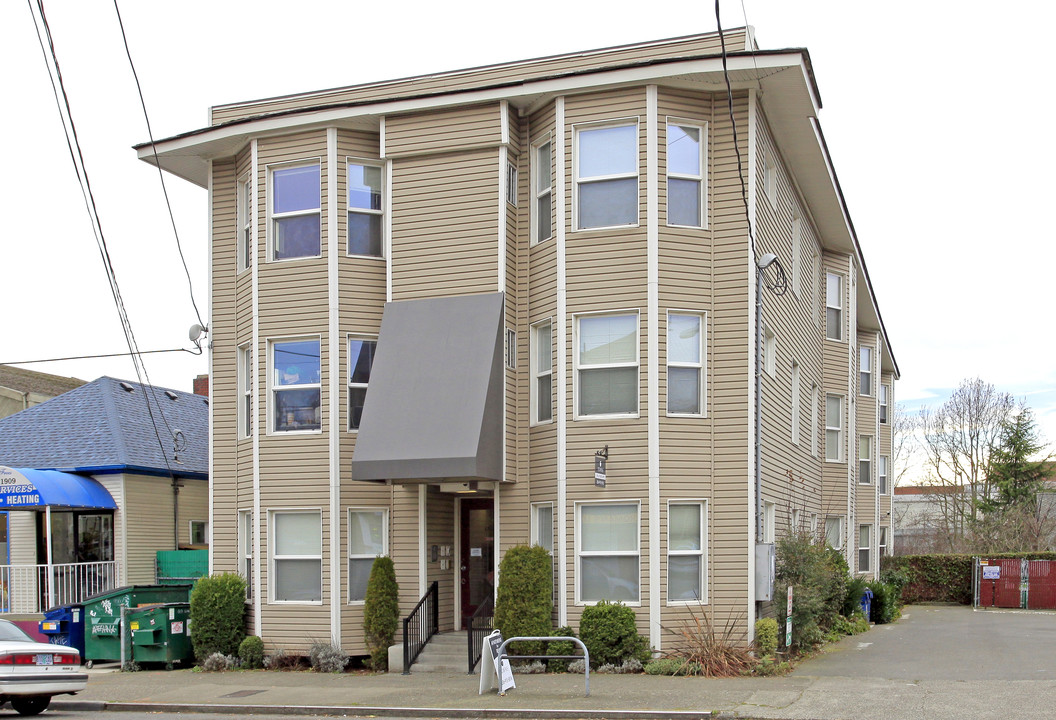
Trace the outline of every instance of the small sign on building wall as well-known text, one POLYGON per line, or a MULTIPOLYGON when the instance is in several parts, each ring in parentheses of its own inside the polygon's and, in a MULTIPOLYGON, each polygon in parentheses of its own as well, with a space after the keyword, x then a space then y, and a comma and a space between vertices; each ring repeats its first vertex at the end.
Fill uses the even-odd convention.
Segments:
POLYGON ((596 454, 595 457, 595 464, 594 475, 595 485, 602 488, 606 487, 606 459, 604 456, 596 454))

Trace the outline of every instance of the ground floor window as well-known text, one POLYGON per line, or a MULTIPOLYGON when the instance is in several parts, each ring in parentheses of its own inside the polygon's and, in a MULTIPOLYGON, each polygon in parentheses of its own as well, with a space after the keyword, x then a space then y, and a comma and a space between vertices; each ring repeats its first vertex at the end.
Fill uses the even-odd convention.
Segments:
POLYGON ((640 509, 638 503, 598 503, 576 505, 577 535, 576 571, 577 582, 577 602, 590 603, 604 600, 638 603, 640 599, 640 509))
POLYGON ((705 553, 706 521, 705 504, 701 502, 680 502, 669 503, 668 510, 668 602, 685 602, 702 601, 705 597, 706 575, 705 553))
POLYGON ((887 540, 888 528, 884 526, 879 527, 878 542, 878 556, 881 561, 887 553, 887 540))
POLYGON ((322 551, 321 512, 310 510, 285 510, 271 512, 271 531, 270 596, 272 602, 286 602, 317 603, 322 601, 322 551))
POLYGON ((553 521, 553 503, 532 503, 531 538, 531 544, 541 546, 553 555, 554 526, 553 521))
POLYGON ((843 544, 842 525, 842 517, 826 517, 825 522, 825 538, 828 545, 833 548, 837 549, 841 549, 843 544))
MULTIPOLYGON (((53 564, 63 564, 101 562, 108 562, 114 560, 114 530, 112 513, 74 512, 52 511, 51 516, 51 556, 53 564)), ((38 562, 46 562, 47 556, 45 513, 41 512, 36 514, 38 526, 37 539, 38 562)))
POLYGON ((349 602, 361 602, 365 600, 367 585, 374 560, 378 557, 387 555, 387 535, 388 513, 386 509, 362 508, 349 509, 349 523, 348 527, 349 547, 348 554, 349 602))
POLYGON ((253 575, 254 559, 253 528, 253 511, 239 511, 238 515, 239 571, 246 583, 246 599, 250 601, 253 597, 253 575))

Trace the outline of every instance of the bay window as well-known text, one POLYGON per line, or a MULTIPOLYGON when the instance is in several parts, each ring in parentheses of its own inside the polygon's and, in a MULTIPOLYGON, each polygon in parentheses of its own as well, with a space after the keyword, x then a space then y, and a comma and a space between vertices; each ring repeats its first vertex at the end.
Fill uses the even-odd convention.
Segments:
POLYGON ((625 314, 580 316, 576 318, 577 342, 575 346, 575 359, 578 398, 577 417, 600 416, 637 416, 639 395, 638 388, 638 313, 625 314))
POLYGON ((668 602, 691 602, 702 601, 705 597, 706 570, 705 559, 706 518, 704 502, 680 502, 671 502, 668 507, 668 559, 667 576, 668 602))
POLYGON ((272 260, 283 260, 307 257, 318 257, 321 253, 321 231, 320 168, 317 164, 289 167, 279 167, 271 170, 271 204, 272 260))
POLYGON ((270 597, 272 602, 309 603, 318 603, 322 601, 322 548, 321 515, 320 511, 302 510, 271 512, 271 528, 270 597))
POLYGON ((638 604, 640 598, 640 524, 638 503, 577 504, 576 601, 582 603, 590 603, 604 600, 638 604))
POLYGON ((704 178, 705 170, 704 149, 705 129, 700 126, 669 121, 667 125, 667 221, 670 226, 703 227, 705 211, 705 187, 704 178))
POLYGON ((704 365, 705 351, 703 325, 703 316, 694 314, 669 313, 668 317, 667 336, 667 411, 669 415, 686 415, 699 416, 704 414, 705 391, 704 376, 704 365))
POLYGON ((349 160, 347 166, 348 206, 348 237, 347 254, 353 255, 381 257, 383 253, 383 169, 379 166, 349 160))
POLYGON ((271 346, 272 356, 271 398, 273 407, 272 432, 317 431, 321 429, 321 400, 320 343, 318 339, 274 341, 271 346))

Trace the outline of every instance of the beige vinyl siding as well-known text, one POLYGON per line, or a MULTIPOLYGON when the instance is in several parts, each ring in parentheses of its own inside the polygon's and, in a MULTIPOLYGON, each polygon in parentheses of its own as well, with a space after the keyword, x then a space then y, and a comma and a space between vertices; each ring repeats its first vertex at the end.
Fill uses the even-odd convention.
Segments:
MULTIPOLYGON (((127 515, 124 510, 125 506, 124 475, 103 475, 94 477, 110 494, 117 507, 113 517, 114 537, 114 559, 117 563, 117 581, 121 586, 128 583, 126 576, 127 558, 127 515)), ((12 554, 12 563, 15 558, 12 554)))
MULTIPOLYGON (((437 487, 431 485, 428 489, 427 504, 427 549, 433 545, 450 546, 453 553, 456 546, 456 535, 459 531, 458 520, 455 510, 455 496, 450 494, 442 494, 437 487)), ((439 627, 441 632, 457 628, 455 624, 461 615, 461 610, 455 608, 455 597, 454 586, 458 579, 459 558, 452 554, 450 568, 442 570, 440 561, 432 562, 431 556, 427 557, 427 584, 438 582, 439 606, 439 627)))
POLYGON ((419 486, 415 484, 393 486, 393 508, 390 520, 392 545, 390 551, 394 561, 397 583, 399 587, 399 603, 402 617, 410 612, 420 600, 422 594, 419 590, 419 566, 420 562, 419 549, 421 541, 419 529, 419 486))
POLYGON ((155 580, 155 569, 156 551, 175 549, 173 531, 173 491, 170 479, 132 475, 124 475, 124 508, 125 515, 127 568, 125 574, 125 581, 130 584, 153 584, 155 580))
MULTIPOLYGON (((181 485, 178 498, 178 518, 179 542, 181 546, 190 544, 190 521, 208 522, 209 518, 208 509, 208 480, 180 479, 181 485)), ((233 547, 237 547, 237 525, 226 523, 217 528, 213 528, 213 532, 217 537, 216 543, 233 547)))
POLYGON ((424 154, 449 153, 499 145, 502 140, 500 105, 496 102, 483 105, 466 106, 406 115, 385 117, 385 152, 387 158, 397 158, 424 154))
MULTIPOLYGON (((683 38, 555 56, 543 59, 501 64, 390 81, 218 106, 211 108, 211 124, 215 125, 274 112, 344 103, 358 103, 446 93, 500 85, 508 85, 586 70, 596 70, 669 57, 718 55, 721 50, 719 36, 713 35, 705 37, 683 38)), ((742 27, 725 33, 726 50, 730 52, 746 49, 748 43, 745 31, 742 27)))
POLYGON ((498 272, 498 222, 497 209, 499 181, 497 148, 447 155, 437 155, 396 159, 393 163, 392 279, 393 300, 455 296, 496 291, 498 272))
MULTIPOLYGON (((368 654, 363 636, 363 603, 348 604, 348 526, 349 508, 383 509, 388 511, 387 543, 390 557, 393 557, 393 521, 395 516, 393 499, 394 493, 402 490, 395 486, 386 486, 379 483, 355 482, 343 476, 350 472, 351 451, 346 455, 342 444, 342 465, 340 539, 339 546, 340 550, 341 598, 341 627, 342 649, 353 655, 368 654)), ((401 606, 401 618, 414 606, 401 606)), ((401 627, 397 632, 398 638, 402 631, 401 627)))
MULTIPOLYGON (((38 563, 37 550, 36 513, 28 511, 8 511, 8 544, 11 565, 33 565, 38 563)), ((115 549, 120 546, 115 543, 115 549)))

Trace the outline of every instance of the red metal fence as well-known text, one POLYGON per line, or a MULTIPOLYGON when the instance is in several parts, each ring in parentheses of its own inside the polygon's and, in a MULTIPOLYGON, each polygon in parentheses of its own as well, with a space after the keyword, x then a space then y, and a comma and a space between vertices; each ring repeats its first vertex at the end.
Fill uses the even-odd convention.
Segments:
POLYGON ((1056 609, 1056 561, 1046 560, 976 558, 974 564, 974 599, 976 607, 1022 608, 1037 609, 1056 609))

